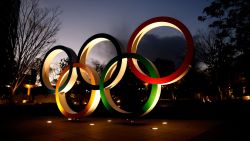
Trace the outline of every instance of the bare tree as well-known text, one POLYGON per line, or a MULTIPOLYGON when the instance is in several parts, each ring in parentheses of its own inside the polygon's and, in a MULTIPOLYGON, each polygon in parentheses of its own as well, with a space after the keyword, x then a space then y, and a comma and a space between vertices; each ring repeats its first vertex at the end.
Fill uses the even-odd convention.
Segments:
POLYGON ((216 43, 215 31, 210 31, 207 33, 206 33, 203 31, 198 31, 197 37, 196 35, 195 38, 195 45, 197 49, 196 52, 196 59, 199 59, 197 60, 204 63, 208 66, 208 70, 209 68, 213 68, 217 63, 219 59, 219 54, 217 53, 221 52, 218 50, 222 48, 217 47, 215 41, 216 43))
POLYGON ((16 34, 10 34, 11 45, 13 49, 14 53, 15 61, 15 67, 14 78, 12 82, 12 94, 14 94, 17 89, 22 83, 29 70, 33 67, 35 62, 35 58, 40 56, 49 49, 56 40, 55 37, 59 29, 60 23, 59 18, 60 12, 58 8, 54 8, 50 9, 46 8, 41 8, 39 5, 39 0, 22 0, 20 5, 18 21, 16 32, 16 34))
POLYGON ((211 80, 210 81, 216 86, 221 98, 222 98, 223 93, 230 83, 231 74, 232 66, 232 62, 234 58, 234 57, 231 53, 230 49, 230 45, 223 43, 222 44, 223 40, 218 38, 217 36, 218 32, 215 30, 211 30, 207 32, 205 32, 199 31, 197 36, 195 37, 196 55, 197 59, 201 62, 205 63, 208 66, 205 70, 206 72, 209 76, 211 80))

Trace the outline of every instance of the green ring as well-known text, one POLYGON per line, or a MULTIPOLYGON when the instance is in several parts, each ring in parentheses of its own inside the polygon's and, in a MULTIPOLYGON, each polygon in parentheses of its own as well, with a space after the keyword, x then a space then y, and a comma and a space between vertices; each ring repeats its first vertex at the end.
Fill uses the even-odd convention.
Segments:
MULTIPOLYGON (((138 54, 130 53, 125 53, 124 55, 123 53, 121 57, 119 56, 114 57, 106 66, 103 71, 101 75, 100 82, 100 93, 102 101, 107 110, 111 111, 109 112, 114 112, 116 111, 110 104, 108 100, 105 95, 104 86, 104 80, 107 73, 109 69, 113 64, 121 59, 126 58, 133 58, 139 60, 144 66, 145 64, 146 69, 149 71, 149 75, 154 78, 160 77, 159 76, 157 70, 153 67, 151 62, 149 60, 138 54)), ((150 107, 151 107, 156 97, 157 93, 157 88, 159 84, 152 84, 151 89, 150 95, 147 101, 143 106, 141 110, 138 114, 142 115, 146 114, 147 111, 147 114, 150 107)), ((151 111, 153 109, 152 107, 151 111)))

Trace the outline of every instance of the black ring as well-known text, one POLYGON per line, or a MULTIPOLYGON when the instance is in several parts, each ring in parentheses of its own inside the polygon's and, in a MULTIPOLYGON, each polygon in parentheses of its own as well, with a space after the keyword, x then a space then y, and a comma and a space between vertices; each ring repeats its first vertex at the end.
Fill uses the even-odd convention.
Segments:
MULTIPOLYGON (((48 80, 49 82, 49 78, 48 77, 44 78, 43 76, 45 72, 46 71, 43 71, 45 63, 45 62, 50 54, 55 51, 57 50, 61 50, 65 52, 69 58, 69 65, 68 63, 69 67, 70 65, 69 74, 65 82, 59 89, 60 90, 62 90, 66 85, 69 81, 72 74, 73 62, 74 64, 77 60, 77 57, 75 52, 70 48, 64 46, 58 45, 60 46, 56 46, 50 49, 46 54, 42 62, 42 65, 40 71, 41 69, 40 73, 40 77, 42 85, 47 87, 48 89, 50 86, 48 88, 48 83, 47 85, 44 81, 45 78, 47 82, 48 80)), ((51 93, 55 93, 55 90, 51 90, 50 88, 51 93)))
MULTIPOLYGON (((121 58, 122 58, 122 53, 119 42, 118 41, 116 38, 108 34, 104 33, 98 33, 100 34, 96 34, 91 37, 87 40, 86 41, 82 46, 79 51, 78 56, 78 62, 81 63, 80 60, 81 56, 83 52, 83 51, 88 44, 95 39, 99 38, 103 38, 107 39, 113 44, 116 49, 117 55, 118 56, 121 58)), ((115 69, 114 73, 109 80, 107 80, 104 84, 104 86, 107 86, 113 82, 114 79, 115 81, 116 76, 119 73, 122 61, 122 59, 121 59, 117 62, 117 67, 115 69)), ((93 85, 87 82, 82 78, 84 77, 80 77, 80 78, 86 87, 91 89, 98 90, 99 90, 99 85, 93 85)), ((78 67, 77 70, 78 75, 81 75, 80 70, 78 67)))

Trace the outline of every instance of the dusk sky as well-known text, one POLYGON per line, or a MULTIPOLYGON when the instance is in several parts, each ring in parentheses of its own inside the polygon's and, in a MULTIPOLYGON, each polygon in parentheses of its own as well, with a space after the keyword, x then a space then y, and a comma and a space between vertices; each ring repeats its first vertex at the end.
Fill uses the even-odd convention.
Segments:
MULTIPOLYGON (((117 38, 123 42, 127 44, 128 40, 133 32, 140 24, 149 19, 154 17, 161 16, 167 16, 175 18, 179 20, 188 27, 192 35, 195 35, 199 29, 206 29, 208 24, 197 21, 197 17, 202 14, 203 8, 207 6, 211 3, 211 0, 122 0, 102 0, 104 1, 98 0, 41 0, 41 4, 47 7, 60 7, 63 12, 60 17, 62 24, 61 28, 57 36, 57 41, 56 45, 62 45, 67 46, 75 50, 77 54, 82 44, 90 37, 95 34, 100 33, 107 33, 117 38)), ((107 55, 104 50, 97 56, 107 55)))

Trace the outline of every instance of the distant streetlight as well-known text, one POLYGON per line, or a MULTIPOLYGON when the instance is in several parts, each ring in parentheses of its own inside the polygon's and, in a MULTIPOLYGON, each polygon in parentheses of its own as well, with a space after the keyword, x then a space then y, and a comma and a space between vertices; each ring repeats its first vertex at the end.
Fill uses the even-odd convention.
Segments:
POLYGON ((24 87, 27 88, 27 96, 30 96, 31 90, 32 87, 33 89, 35 85, 29 84, 25 84, 24 87))
POLYGON ((250 100, 250 96, 249 95, 241 97, 244 98, 242 99, 247 101, 250 100))
POLYGON ((119 99, 115 102, 120 103, 122 101, 119 99))

